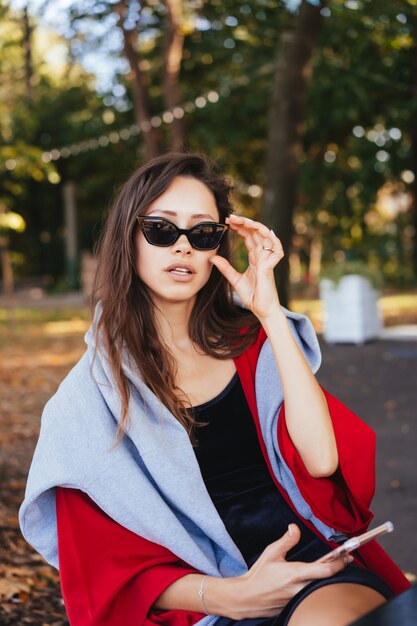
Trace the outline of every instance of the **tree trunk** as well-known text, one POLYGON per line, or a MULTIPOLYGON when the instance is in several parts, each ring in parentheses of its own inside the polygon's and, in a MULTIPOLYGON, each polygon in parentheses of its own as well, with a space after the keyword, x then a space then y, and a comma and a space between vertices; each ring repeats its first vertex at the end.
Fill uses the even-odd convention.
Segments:
POLYGON ((281 304, 288 307, 289 297, 289 260, 293 230, 293 214, 297 199, 297 189, 300 158, 303 152, 302 141, 304 129, 304 118, 306 95, 312 72, 312 57, 315 43, 319 34, 322 22, 321 10, 324 2, 317 6, 303 1, 295 21, 294 29, 285 29, 281 36, 276 58, 272 98, 268 126, 268 143, 266 165, 266 182, 262 215, 262 220, 272 228, 281 241, 286 254, 276 269, 276 277, 281 304))
POLYGON ((125 28, 126 4, 126 0, 119 0, 115 8, 119 16, 118 23, 119 27, 122 31, 125 55, 129 63, 133 79, 133 100, 135 119, 143 134, 145 145, 146 158, 151 158, 161 153, 162 149, 158 130, 151 123, 147 81, 140 66, 140 56, 137 50, 137 41, 138 35, 137 30, 128 30, 125 28))
POLYGON ((8 243, 8 238, 5 236, 0 236, 0 249, 1 265, 3 280, 3 285, 4 293, 8 300, 11 301, 13 297, 14 293, 14 286, 13 271, 10 257, 10 253, 8 243))
MULTIPOLYGON (((14 278, 9 246, 9 237, 5 233, 0 233, 0 266, 3 283, 3 289, 6 300, 6 307, 8 315, 9 328, 12 334, 15 329, 15 313, 14 309, 15 305, 14 288, 14 278)), ((4 205, 0 204, 0 214, 5 214, 5 210, 4 205)))
POLYGON ((73 181, 66 181, 63 186, 64 215, 65 233, 65 250, 66 272, 67 284, 72 288, 76 287, 77 281, 78 251, 77 222, 77 213, 75 189, 75 185, 73 181))
POLYGON ((32 52, 31 39, 32 29, 28 12, 28 6, 25 6, 23 10, 23 23, 24 51, 25 87, 26 96, 29 101, 32 101, 33 97, 32 80, 33 71, 32 66, 32 52))
POLYGON ((321 269, 322 249, 322 240, 318 232, 312 239, 310 247, 310 252, 309 273, 309 283, 314 283, 318 282, 321 269))
MULTIPOLYGON (((413 245, 412 252, 412 263, 414 275, 414 278, 417 278, 417 129, 415 124, 411 118, 410 121, 411 150, 412 168, 415 177, 411 185, 412 202, 411 206, 412 216, 412 223, 414 227, 413 245)), ((415 111, 417 104, 417 43, 412 48, 413 70, 412 99, 409 107, 411 111, 415 111)), ((417 30, 417 17, 413 12, 412 27, 413 38, 416 42, 417 30)))
POLYGON ((6 303, 6 316, 8 324, 10 336, 14 334, 16 329, 15 295, 13 271, 9 247, 8 237, 0 234, 0 266, 3 279, 3 287, 6 303))
POLYGON ((289 259, 290 275, 293 281, 297 283, 301 282, 302 276, 302 271, 300 255, 297 251, 292 251, 290 255, 289 254, 289 259))
MULTIPOLYGON (((179 77, 182 57, 184 37, 181 31, 181 27, 183 18, 182 11, 182 0, 165 0, 165 4, 167 11, 167 24, 165 36, 165 40, 163 66, 163 91, 166 110, 173 112, 175 108, 179 106, 181 102, 181 96, 179 82, 179 77)), ((183 118, 174 116, 170 127, 170 147, 174 150, 179 150, 184 147, 185 139, 183 118)))

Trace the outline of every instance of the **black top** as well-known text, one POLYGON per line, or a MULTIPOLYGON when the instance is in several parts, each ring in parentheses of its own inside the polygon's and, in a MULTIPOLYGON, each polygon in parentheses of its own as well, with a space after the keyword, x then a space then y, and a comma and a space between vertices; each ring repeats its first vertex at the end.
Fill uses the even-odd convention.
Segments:
POLYGON ((287 558, 297 560, 312 561, 329 551, 328 545, 318 537, 295 515, 276 486, 267 467, 259 442, 255 424, 248 405, 237 372, 226 387, 216 398, 194 408, 198 425, 196 431, 197 442, 195 452, 206 486, 212 500, 230 535, 240 550, 248 566, 254 562, 267 545, 281 537, 287 530, 289 523, 296 523, 301 531, 301 540, 288 554, 287 558))
MULTIPOLYGON (((277 488, 269 472, 259 443, 255 425, 239 379, 237 372, 224 390, 215 399, 194 408, 198 424, 196 434, 198 441, 195 452, 207 489, 226 528, 250 568, 267 545, 281 537, 287 530, 289 523, 295 522, 301 531, 301 541, 286 555, 286 559, 309 562, 314 561, 328 552, 330 548, 296 516, 277 488)), ((309 593, 325 585, 337 582, 348 582, 367 586, 379 592, 388 599, 393 595, 392 591, 376 574, 351 563, 335 575, 310 582, 288 602, 279 615, 272 618, 258 618, 239 622, 223 617, 218 619, 218 626, 236 626, 242 623, 251 626, 286 626, 294 610, 309 593)))

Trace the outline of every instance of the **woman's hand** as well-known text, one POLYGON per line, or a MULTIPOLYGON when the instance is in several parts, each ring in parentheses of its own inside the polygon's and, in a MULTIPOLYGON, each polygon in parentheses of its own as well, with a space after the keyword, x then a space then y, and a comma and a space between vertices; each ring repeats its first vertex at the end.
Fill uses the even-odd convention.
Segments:
POLYGON ((341 570, 351 561, 352 557, 342 557, 330 563, 319 563, 289 562, 285 560, 286 553, 300 540, 300 532, 296 524, 291 524, 287 533, 277 541, 269 545, 250 569, 240 577, 215 577, 192 573, 177 579, 164 590, 152 606, 159 610, 182 610, 200 612, 203 608, 208 614, 226 617, 236 621, 247 618, 273 617, 279 614, 289 600, 312 580, 331 576, 341 570), (205 584, 203 596, 199 596, 202 589, 202 583, 205 584))
POLYGON ((260 319, 266 318, 280 310, 280 304, 274 278, 274 268, 284 256, 281 243, 274 233, 261 223, 241 216, 231 215, 226 221, 231 229, 243 238, 248 251, 248 258, 249 264, 247 270, 242 274, 236 271, 227 260, 215 254, 210 260, 225 277, 235 290, 243 305, 249 309, 260 319))
POLYGON ((287 603, 292 598, 312 580, 324 578, 332 575, 343 569, 346 565, 352 561, 352 557, 342 557, 330 563, 321 563, 289 562, 285 560, 286 553, 297 544, 300 538, 300 532, 296 524, 291 524, 287 533, 278 540, 268 546, 247 573, 235 579, 236 608, 233 612, 232 618, 236 620, 247 618, 270 617, 276 616, 287 603))

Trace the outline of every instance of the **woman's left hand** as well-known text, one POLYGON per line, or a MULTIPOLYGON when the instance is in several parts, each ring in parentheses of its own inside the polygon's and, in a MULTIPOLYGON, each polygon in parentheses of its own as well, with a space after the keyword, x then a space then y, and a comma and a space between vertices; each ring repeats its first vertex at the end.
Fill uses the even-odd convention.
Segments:
POLYGON ((230 228, 244 239, 248 252, 249 266, 243 274, 236 271, 226 259, 218 255, 214 255, 210 260, 225 277, 236 292, 244 306, 250 310, 260 319, 273 315, 280 306, 278 295, 274 278, 274 268, 285 255, 280 241, 273 232, 259 222, 241 216, 231 215, 226 221, 230 228))

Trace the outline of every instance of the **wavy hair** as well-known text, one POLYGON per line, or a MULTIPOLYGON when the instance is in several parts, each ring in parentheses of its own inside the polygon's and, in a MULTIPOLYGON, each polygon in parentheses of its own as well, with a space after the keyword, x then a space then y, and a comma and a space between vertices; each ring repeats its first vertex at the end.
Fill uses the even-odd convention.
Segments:
MULTIPOLYGON (((126 349, 146 384, 186 429, 192 441, 195 442, 194 431, 195 419, 192 408, 178 398, 187 396, 176 384, 177 363, 169 348, 158 334, 154 306, 147 287, 136 274, 135 242, 137 215, 145 213, 151 203, 166 191, 177 176, 193 177, 206 185, 214 195, 221 222, 234 211, 231 201, 231 183, 217 172, 215 165, 203 154, 171 152, 151 160, 134 171, 130 177, 120 188, 111 207, 97 245, 98 263, 93 293, 98 294, 102 307, 102 314, 96 328, 96 346, 99 334, 104 341, 110 360, 113 375, 121 400, 122 409, 117 432, 117 442, 121 441, 129 425, 128 409, 130 394, 128 382, 122 367, 122 351, 126 349)), ((231 286, 214 266, 208 281, 198 293, 189 321, 189 332, 191 340, 203 353, 221 359, 233 358, 243 352, 254 339, 259 329, 259 322, 253 314, 235 305, 231 286)), ((226 232, 216 253, 230 259, 229 237, 226 232)))

